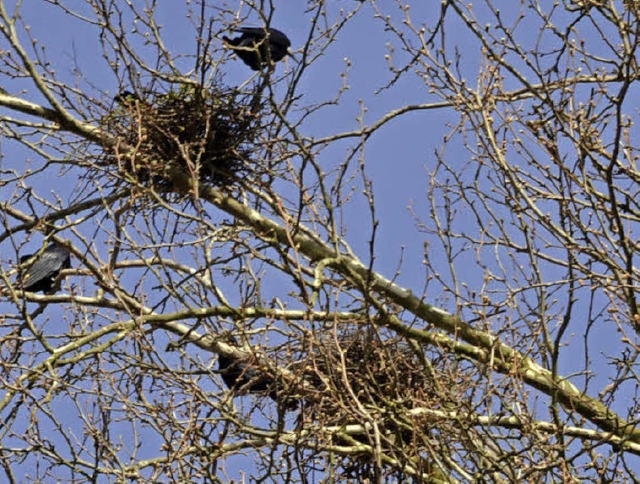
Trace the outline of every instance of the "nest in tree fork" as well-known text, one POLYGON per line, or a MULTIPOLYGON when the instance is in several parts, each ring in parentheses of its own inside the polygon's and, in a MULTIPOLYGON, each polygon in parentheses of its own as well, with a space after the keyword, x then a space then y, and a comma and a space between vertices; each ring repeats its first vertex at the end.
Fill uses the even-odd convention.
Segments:
POLYGON ((252 145, 258 136, 259 126, 256 106, 250 106, 250 99, 235 92, 218 89, 207 90, 188 87, 162 94, 149 95, 149 99, 140 99, 129 93, 122 94, 116 98, 117 107, 104 119, 105 129, 116 137, 118 144, 104 153, 106 165, 117 167, 119 177, 126 180, 170 191, 173 187, 173 180, 176 173, 186 174, 201 183, 219 187, 229 186, 240 177, 245 177, 250 174, 249 161, 252 145))
MULTIPOLYGON (((380 442, 384 455, 393 456, 400 462, 406 459, 411 462, 425 447, 425 442, 429 437, 429 428, 435 425, 417 417, 409 417, 409 411, 416 407, 442 408, 455 400, 455 386, 443 372, 434 369, 437 363, 432 366, 404 340, 396 337, 383 337, 374 331, 356 330, 337 335, 328 335, 321 337, 308 354, 305 362, 307 377, 313 384, 309 387, 316 389, 306 396, 306 409, 310 411, 320 428, 335 427, 344 429, 353 424, 363 427, 366 422, 362 417, 362 409, 375 420, 381 433, 380 442)), ((375 448, 377 443, 371 428, 345 436, 340 432, 322 437, 331 440, 334 444, 350 446, 364 444, 375 448)), ((345 461, 344 476, 350 478, 368 476, 373 468, 371 455, 366 454, 357 458, 351 457, 345 461)))
MULTIPOLYGON (((389 402, 414 406, 418 402, 429 399, 431 386, 425 373, 424 363, 405 341, 397 338, 383 338, 374 332, 364 331, 356 331, 337 336, 322 337, 309 356, 315 373, 311 378, 325 390, 332 390, 344 395, 346 391, 362 405, 386 407, 389 402)), ((320 400, 314 399, 317 410, 333 419, 340 419, 341 405, 334 405, 334 398, 320 398, 320 400)))

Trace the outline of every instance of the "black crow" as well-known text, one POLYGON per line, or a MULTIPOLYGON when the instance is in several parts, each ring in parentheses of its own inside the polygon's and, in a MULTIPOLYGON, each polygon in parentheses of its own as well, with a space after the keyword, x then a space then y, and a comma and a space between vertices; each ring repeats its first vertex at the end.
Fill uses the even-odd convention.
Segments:
POLYGON ((289 50, 291 43, 286 35, 280 31, 272 28, 248 27, 241 27, 234 30, 242 34, 240 36, 232 39, 223 35, 223 39, 228 45, 243 61, 247 65, 252 69, 257 71, 270 62, 278 62, 291 52, 289 50))
MULTIPOLYGON (((276 383, 273 377, 253 366, 248 361, 232 356, 219 355, 218 362, 218 370, 221 375, 224 382, 232 391, 258 393, 268 393, 269 397, 277 403, 284 401, 276 390, 276 383)), ((284 398, 285 409, 295 409, 298 402, 291 398, 284 398)), ((234 344, 236 340, 231 340, 234 344)))
POLYGON ((263 392, 271 388, 273 382, 271 378, 253 367, 247 362, 231 356, 226 356, 220 355, 218 361, 218 369, 224 382, 230 389, 239 390, 245 390, 251 392, 263 392))
POLYGON ((123 90, 114 97, 114 102, 119 103, 117 104, 127 105, 135 103, 135 101, 140 101, 139 96, 132 92, 127 90, 123 90))
POLYGON ((22 288, 26 291, 36 292, 41 291, 46 294, 50 294, 54 292, 53 287, 54 282, 61 271, 71 267, 70 252, 63 247, 55 243, 51 243, 41 254, 31 254, 20 257, 20 264, 25 264, 24 272, 18 282, 22 285, 22 288))

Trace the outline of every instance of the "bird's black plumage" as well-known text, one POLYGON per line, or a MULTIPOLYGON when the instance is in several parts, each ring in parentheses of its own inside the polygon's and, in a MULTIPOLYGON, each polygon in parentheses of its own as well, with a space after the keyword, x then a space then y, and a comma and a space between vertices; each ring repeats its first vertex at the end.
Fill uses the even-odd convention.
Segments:
POLYGON ((250 27, 242 27, 234 30, 242 35, 232 39, 225 36, 223 38, 228 45, 243 61, 247 65, 252 69, 257 71, 270 62, 278 62, 288 54, 291 43, 288 37, 280 31, 272 28, 250 27))
POLYGON ((219 355, 218 368, 224 382, 230 389, 239 390, 243 390, 251 392, 263 392, 270 388, 273 382, 271 378, 263 374, 251 366, 245 361, 229 356, 219 355))
POLYGON ((51 243, 41 254, 31 254, 20 257, 20 264, 24 264, 25 268, 21 278, 19 278, 19 282, 24 290, 34 292, 42 291, 48 294, 53 293, 53 285, 55 280, 61 271, 71 267, 70 252, 63 247, 55 243, 51 243))
POLYGON ((135 103, 135 101, 140 101, 140 97, 134 93, 128 90, 124 90, 119 93, 114 97, 114 101, 119 104, 127 105, 135 103))
POLYGON ((221 375, 224 382, 232 391, 258 393, 268 393, 269 397, 277 403, 284 403, 286 409, 295 409, 298 404, 296 400, 285 396, 278 393, 276 389, 277 384, 272 376, 251 365, 249 361, 243 360, 234 356, 223 355, 219 355, 218 364, 218 370, 221 375))

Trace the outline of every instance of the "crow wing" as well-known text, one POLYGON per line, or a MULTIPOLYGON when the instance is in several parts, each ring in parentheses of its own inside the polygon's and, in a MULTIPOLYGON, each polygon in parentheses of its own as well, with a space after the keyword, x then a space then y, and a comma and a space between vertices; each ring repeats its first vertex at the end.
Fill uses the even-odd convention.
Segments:
POLYGON ((258 41, 266 37, 268 31, 269 41, 272 45, 276 45, 283 48, 286 51, 291 45, 290 39, 282 32, 274 28, 248 27, 240 27, 234 30, 245 35, 242 36, 251 37, 258 41))
MULTIPOLYGON (((25 290, 47 290, 55 277, 59 274, 61 270, 70 267, 70 253, 62 247, 58 246, 49 246, 27 269, 22 279, 25 290)), ((33 258, 33 255, 20 257, 21 263, 33 258)))

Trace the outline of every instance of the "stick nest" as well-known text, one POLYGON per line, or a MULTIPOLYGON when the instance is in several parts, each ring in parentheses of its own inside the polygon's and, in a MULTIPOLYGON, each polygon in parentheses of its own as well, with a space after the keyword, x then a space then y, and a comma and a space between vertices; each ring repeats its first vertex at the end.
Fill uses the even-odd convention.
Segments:
MULTIPOLYGON (((455 402, 455 383, 435 366, 441 365, 439 360, 427 360, 425 354, 412 348, 406 340, 396 337, 383 337, 375 331, 353 330, 340 335, 322 336, 309 353, 305 363, 308 379, 313 382, 314 393, 306 395, 306 407, 321 429, 332 428, 339 430, 318 437, 340 447, 364 444, 375 449, 378 441, 382 452, 400 464, 421 465, 420 453, 424 450, 432 432, 441 433, 440 423, 410 416, 409 410, 420 407, 437 409, 455 402), (367 428, 346 435, 342 432, 354 423, 367 428), (371 421, 375 421, 379 436, 370 425, 371 421)), ((363 482, 367 479, 375 481, 376 471, 371 454, 365 453, 361 456, 351 456, 343 462, 343 477, 363 482)))
POLYGON ((115 98, 115 108, 103 120, 103 128, 117 139, 117 145, 105 151, 105 165, 117 168, 118 176, 124 180, 169 191, 173 189, 175 176, 179 172, 186 174, 199 183, 220 187, 228 187, 241 177, 246 178, 251 172, 249 163, 253 146, 260 133, 259 116, 260 106, 256 106, 252 98, 234 91, 214 87, 208 90, 191 86, 184 86, 178 90, 165 93, 152 93, 143 100, 126 91, 115 98))
POLYGON ((354 418, 360 416, 359 405, 382 409, 403 407, 409 409, 422 405, 431 405, 439 390, 434 387, 435 383, 428 375, 430 370, 424 365, 429 365, 405 341, 398 338, 383 338, 374 332, 356 331, 337 336, 328 336, 320 339, 308 356, 305 364, 307 369, 312 368, 309 378, 318 392, 307 399, 309 403, 308 407, 327 425, 341 425, 353 422, 354 418))

